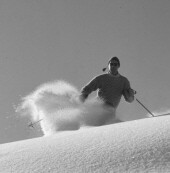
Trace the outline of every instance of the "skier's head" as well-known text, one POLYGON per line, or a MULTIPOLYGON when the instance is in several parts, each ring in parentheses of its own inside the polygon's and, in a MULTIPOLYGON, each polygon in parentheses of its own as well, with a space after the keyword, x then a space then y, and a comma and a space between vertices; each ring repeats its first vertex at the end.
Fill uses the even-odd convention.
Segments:
POLYGON ((108 61, 108 66, 110 63, 115 63, 115 65, 118 65, 118 67, 120 67, 120 62, 119 59, 117 57, 113 57, 108 61), (117 64, 116 64, 117 63, 117 64))
MULTIPOLYGON (((108 64, 109 69, 110 71, 113 67, 114 68, 118 69, 120 66, 120 62, 118 58, 117 57, 113 57, 109 59, 108 64)), ((103 72, 104 71, 108 68, 103 68, 103 72)))

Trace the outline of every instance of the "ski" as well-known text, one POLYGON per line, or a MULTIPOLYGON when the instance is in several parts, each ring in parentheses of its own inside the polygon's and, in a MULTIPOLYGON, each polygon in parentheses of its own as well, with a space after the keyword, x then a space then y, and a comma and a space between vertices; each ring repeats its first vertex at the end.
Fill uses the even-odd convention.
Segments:
POLYGON ((156 117, 163 116, 170 115, 170 113, 163 113, 165 114, 160 114, 153 116, 156 117))

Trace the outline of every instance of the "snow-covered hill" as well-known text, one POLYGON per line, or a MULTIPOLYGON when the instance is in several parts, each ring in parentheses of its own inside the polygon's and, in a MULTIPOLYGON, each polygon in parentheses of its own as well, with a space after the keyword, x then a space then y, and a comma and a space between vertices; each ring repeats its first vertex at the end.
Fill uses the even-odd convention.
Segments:
POLYGON ((170 116, 163 116, 165 117, 150 118, 144 119, 97 127, 83 128, 76 131, 67 131, 58 133, 47 137, 43 137, 22 141, 4 144, 0 144, 0 173, 62 173, 66 172, 71 173, 75 173, 84 172, 82 173, 97 172, 105 173, 112 172, 131 172, 129 173, 138 172, 159 172, 166 173, 170 172, 170 116))

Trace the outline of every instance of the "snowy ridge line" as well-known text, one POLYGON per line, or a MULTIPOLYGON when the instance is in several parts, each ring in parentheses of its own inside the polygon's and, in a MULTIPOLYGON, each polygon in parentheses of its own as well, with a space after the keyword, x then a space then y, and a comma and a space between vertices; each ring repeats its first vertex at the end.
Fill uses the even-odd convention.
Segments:
POLYGON ((39 172, 43 173, 48 172, 53 173, 74 172, 78 173, 85 172, 97 172, 101 173, 106 172, 131 172, 133 173, 138 172, 145 173, 151 172, 166 173, 170 172, 170 116, 163 116, 165 117, 151 118, 131 121, 110 125, 82 129, 78 131, 69 131, 49 136, 10 143, 0 145, 0 172, 11 172, 15 173, 28 172, 35 173, 39 172))

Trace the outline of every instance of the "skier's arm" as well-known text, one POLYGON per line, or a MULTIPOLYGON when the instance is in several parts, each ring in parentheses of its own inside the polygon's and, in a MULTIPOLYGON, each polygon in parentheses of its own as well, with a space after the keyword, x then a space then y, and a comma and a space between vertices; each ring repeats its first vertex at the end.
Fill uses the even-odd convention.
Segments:
POLYGON ((80 100, 83 102, 87 99, 88 95, 93 91, 97 90, 98 86, 98 81, 99 83, 98 77, 95 77, 95 78, 91 80, 88 84, 81 89, 80 100))
POLYGON ((125 86, 123 93, 123 95, 126 101, 130 103, 134 101, 134 96, 136 93, 137 92, 130 87, 130 83, 127 79, 126 81, 125 86))

